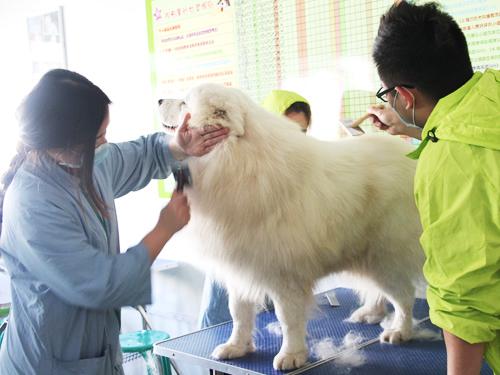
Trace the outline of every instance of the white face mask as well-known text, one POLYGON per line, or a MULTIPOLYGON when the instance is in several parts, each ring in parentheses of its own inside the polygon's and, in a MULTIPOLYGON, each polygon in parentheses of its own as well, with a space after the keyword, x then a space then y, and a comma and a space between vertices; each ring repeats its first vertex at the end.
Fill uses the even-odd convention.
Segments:
MULTIPOLYGON (((102 163, 106 158, 109 153, 109 145, 108 143, 104 143, 99 146, 95 149, 94 160, 94 165, 98 165, 102 163)), ((74 169, 78 169, 82 167, 83 163, 83 155, 81 155, 80 158, 79 162, 73 162, 59 161, 58 164, 62 166, 74 169)))
POLYGON ((110 149, 109 147, 109 143, 103 143, 95 149, 94 160, 94 165, 98 165, 102 163, 106 158, 109 153, 110 149))
POLYGON ((417 127, 417 126, 415 122, 415 98, 416 97, 412 96, 413 100, 412 113, 412 120, 413 124, 408 123, 404 118, 400 115, 395 106, 397 97, 398 96, 398 92, 396 89, 396 93, 395 93, 392 105, 392 107, 402 121, 409 126, 412 126, 417 127))

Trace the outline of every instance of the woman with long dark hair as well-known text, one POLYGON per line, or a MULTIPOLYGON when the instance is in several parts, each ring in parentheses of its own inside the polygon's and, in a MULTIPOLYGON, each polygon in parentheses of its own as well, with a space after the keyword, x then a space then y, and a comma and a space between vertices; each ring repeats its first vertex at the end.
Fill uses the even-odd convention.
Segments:
POLYGON ((12 303, 8 328, 0 350, 0 374, 123 374, 119 342, 120 322, 120 306, 146 304, 151 302, 150 266, 168 240, 190 220, 189 207, 185 196, 180 192, 174 192, 172 199, 162 211, 155 227, 134 247, 120 254, 114 199, 146 186, 151 179, 167 178, 179 158, 204 155, 227 136, 227 130, 217 127, 205 127, 199 130, 189 129, 188 115, 173 138, 159 132, 131 142, 110 145, 106 140, 106 131, 109 121, 109 99, 104 92, 86 78, 74 72, 58 69, 46 73, 20 106, 20 142, 17 153, 1 182, 0 199, 0 249, 11 278, 12 303))

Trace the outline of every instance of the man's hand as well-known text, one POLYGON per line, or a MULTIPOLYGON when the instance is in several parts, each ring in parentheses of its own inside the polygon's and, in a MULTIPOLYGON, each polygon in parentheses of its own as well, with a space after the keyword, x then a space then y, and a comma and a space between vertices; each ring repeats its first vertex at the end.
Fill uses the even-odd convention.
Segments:
POLYGON ((220 142, 228 136, 229 129, 218 125, 207 125, 200 128, 190 128, 188 125, 191 115, 187 113, 182 124, 177 130, 174 137, 170 143, 170 149, 176 159, 181 160, 189 156, 202 156, 209 152, 220 142))
POLYGON ((372 115, 372 122, 375 127, 388 133, 392 135, 404 135, 419 139, 421 139, 421 129, 413 127, 408 126, 403 122, 395 111, 391 107, 380 105, 375 105, 368 108, 366 111, 372 115))

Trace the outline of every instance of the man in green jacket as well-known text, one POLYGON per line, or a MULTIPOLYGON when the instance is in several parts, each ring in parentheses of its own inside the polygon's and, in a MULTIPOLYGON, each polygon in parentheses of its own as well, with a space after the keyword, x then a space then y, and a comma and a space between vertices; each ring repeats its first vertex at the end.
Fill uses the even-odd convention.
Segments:
POLYGON ((372 55, 383 85, 376 96, 389 103, 398 116, 390 116, 390 112, 374 108, 369 110, 377 122, 388 129, 402 121, 412 126, 422 128, 422 143, 410 156, 419 159, 415 180, 415 196, 423 228, 421 240, 426 256, 424 271, 428 284, 427 294, 432 322, 443 329, 447 352, 448 375, 465 374, 479 374, 483 356, 496 374, 500 374, 500 71, 489 69, 484 72, 473 72, 464 35, 455 21, 435 4, 416 5, 399 1, 382 16, 372 55))

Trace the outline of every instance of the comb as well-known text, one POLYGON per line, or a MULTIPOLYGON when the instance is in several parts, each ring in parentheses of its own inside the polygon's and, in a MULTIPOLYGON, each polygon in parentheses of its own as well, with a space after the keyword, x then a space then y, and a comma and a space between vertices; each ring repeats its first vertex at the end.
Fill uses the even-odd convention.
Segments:
POLYGON ((192 186, 192 179, 190 171, 187 165, 183 164, 180 164, 176 166, 172 172, 177 185, 176 187, 176 191, 181 193, 184 189, 184 187, 192 186))

